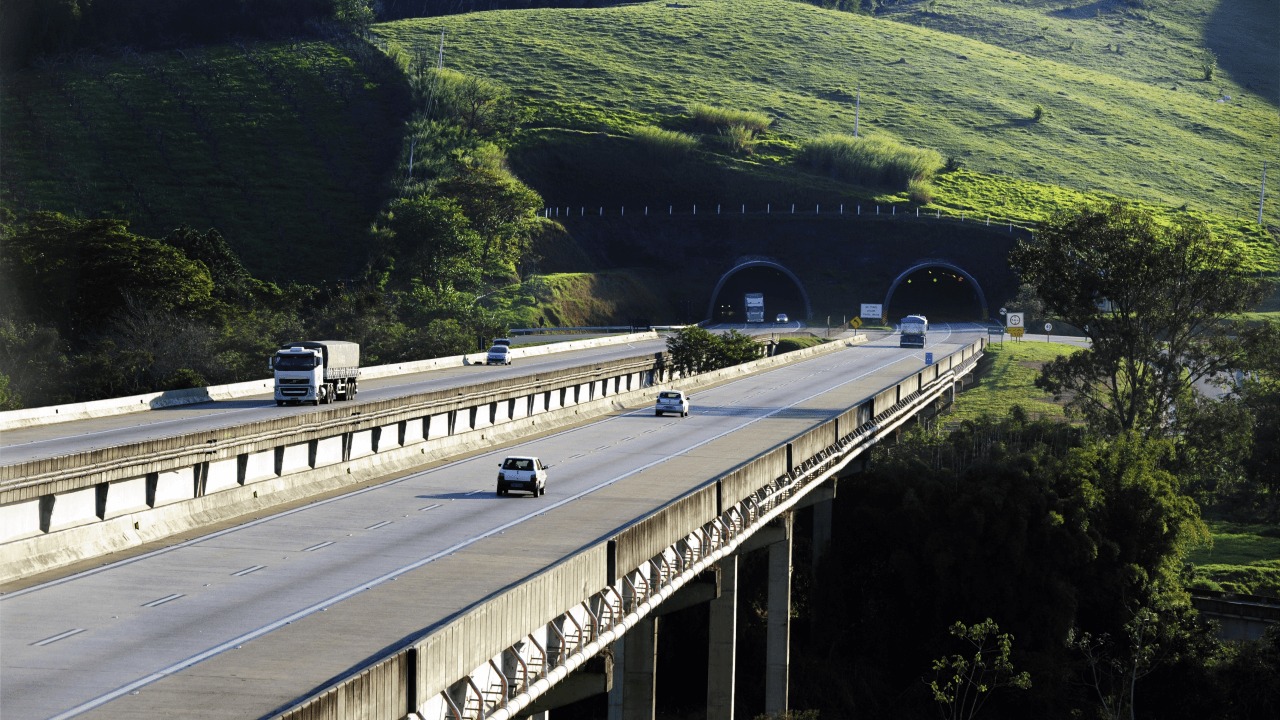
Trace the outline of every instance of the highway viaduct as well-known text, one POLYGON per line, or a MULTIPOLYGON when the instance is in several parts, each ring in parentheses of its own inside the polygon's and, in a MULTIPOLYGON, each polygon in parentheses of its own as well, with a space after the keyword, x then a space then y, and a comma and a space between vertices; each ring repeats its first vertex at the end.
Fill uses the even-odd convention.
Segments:
MULTIPOLYGON (((677 602, 711 602, 708 717, 733 717, 736 558, 753 548, 768 547, 771 608, 789 604, 793 512, 809 504, 818 507, 817 532, 836 477, 856 463, 868 447, 947 400, 981 353, 984 337, 975 333, 933 346, 932 365, 887 343, 835 343, 704 376, 676 377, 661 352, 572 364, 563 368, 306 412, 0 466, 0 564, 13 578, 192 528, 211 518, 264 509, 321 489, 348 490, 369 478, 398 472, 404 479, 347 493, 369 497, 417 482, 411 469, 467 450, 608 414, 617 422, 635 423, 658 383, 693 390, 709 427, 652 420, 598 450, 605 466, 636 465, 595 485, 557 484, 563 498, 527 513, 518 503, 502 503, 490 530, 458 536, 430 533, 436 545, 373 567, 393 550, 376 551, 350 563, 368 570, 343 594, 322 586, 317 601, 289 612, 245 604, 278 619, 254 630, 153 660, 147 670, 112 676, 107 670, 120 649, 81 650, 102 677, 58 671, 41 654, 92 636, 87 619, 40 627, 58 584, 85 586, 79 593, 107 601, 129 575, 159 557, 177 558, 208 541, 189 540, 41 586, 12 585, 0 599, 4 633, 2 701, 6 718, 67 717, 508 718, 543 712, 582 681, 602 691, 611 676, 610 717, 652 717, 657 616, 677 602), (686 450, 652 446, 664 431, 672 442, 697 442, 686 450), (585 507, 568 528, 558 514, 585 507), (821 391, 800 390, 816 376, 826 383, 821 391), (741 384, 775 376, 780 386, 741 384), (86 692, 64 694, 78 682, 86 692)), ((787 708, 787 611, 770 612, 766 700, 770 712, 787 708)), ((402 517, 361 526, 369 534, 405 527, 482 492, 448 493, 435 488, 410 494, 402 517)), ((592 453, 553 433, 564 469, 592 453)), ((195 600, 198 590, 155 597, 136 614, 195 600)), ((264 562, 224 573, 251 582, 269 575, 264 562)), ((300 558, 357 540, 326 540, 295 550, 300 558)), ((333 519, 284 532, 307 533, 364 511, 349 508, 333 519)), ((193 571, 189 560, 178 560, 162 577, 193 571)), ((310 576, 304 571, 284 583, 303 586, 310 576)), ((195 621, 185 620, 170 632, 189 633, 195 621)), ((224 604, 205 615, 236 614, 224 604)), ((152 652, 134 640, 129 654, 152 652)))

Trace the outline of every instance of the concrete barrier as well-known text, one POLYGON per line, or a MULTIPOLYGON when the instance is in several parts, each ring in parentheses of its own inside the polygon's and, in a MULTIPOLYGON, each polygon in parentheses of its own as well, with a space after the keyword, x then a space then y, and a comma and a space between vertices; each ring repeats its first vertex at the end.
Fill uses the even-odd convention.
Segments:
MULTIPOLYGON (((259 380, 209 387, 148 393, 126 397, 0 412, 0 431, 12 429, 133 413, 155 409, 268 394, 275 390, 272 377, 259 380)), ((485 352, 424 360, 367 367, 360 370, 360 379, 372 379, 424 372, 447 367, 454 367, 484 363, 485 352)), ((512 358, 524 358, 610 345, 655 340, 658 336, 657 332, 651 331, 534 346, 512 348, 512 358)))
MULTIPOLYGON (((664 380, 660 373, 629 371, 627 383, 586 378, 569 387, 548 390, 503 388, 499 382, 490 391, 510 390, 509 397, 533 411, 498 423, 474 423, 475 410, 490 411, 490 399, 465 400, 443 412, 433 407, 401 410, 408 415, 393 424, 381 419, 355 427, 339 416, 301 430, 282 427, 243 447, 225 449, 232 455, 208 457, 209 442, 178 438, 155 442, 179 446, 155 451, 157 460, 167 452, 195 453, 178 459, 185 465, 147 466, 140 471, 124 466, 138 457, 108 458, 118 465, 109 476, 100 474, 79 481, 57 480, 50 485, 32 481, 7 492, 11 500, 1 507, 0 567, 5 573, 0 582, 149 542, 185 531, 432 462, 527 435, 569 425, 603 414, 651 402, 655 386, 698 388, 843 348, 850 344, 841 340, 696 376, 664 380), (212 475, 211 464, 226 460, 235 465, 239 475, 234 481, 212 475), (144 507, 138 508, 137 488, 145 487, 144 507), (397 442, 373 440, 378 429, 397 442), (198 485, 203 476, 202 492, 187 492, 198 485)), ((283 417, 270 423, 297 423, 283 417)))

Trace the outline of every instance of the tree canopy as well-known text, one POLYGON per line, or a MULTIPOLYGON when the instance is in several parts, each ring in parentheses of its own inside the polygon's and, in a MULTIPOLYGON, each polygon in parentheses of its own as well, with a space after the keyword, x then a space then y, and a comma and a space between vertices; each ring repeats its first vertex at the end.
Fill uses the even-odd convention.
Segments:
POLYGON ((1067 408, 1080 414, 1095 428, 1107 434, 1129 429, 1165 435, 1176 429, 1178 418, 1174 411, 1196 382, 1243 364, 1245 339, 1257 331, 1232 318, 1256 305, 1269 292, 1270 280, 1245 270, 1230 238, 1216 236, 1202 223, 1189 216, 1169 220, 1129 205, 1117 203, 1103 207, 1086 207, 1054 216, 1032 239, 1021 241, 1011 254, 1011 265, 1044 301, 1047 311, 1084 330, 1092 342, 1089 348, 1046 365, 1036 384, 1068 400, 1067 408))

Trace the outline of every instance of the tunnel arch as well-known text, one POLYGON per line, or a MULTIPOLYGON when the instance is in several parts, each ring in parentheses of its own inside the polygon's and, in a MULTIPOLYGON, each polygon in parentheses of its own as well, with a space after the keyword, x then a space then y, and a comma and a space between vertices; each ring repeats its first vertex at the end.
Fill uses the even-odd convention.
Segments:
POLYGON ((802 299, 804 307, 804 317, 806 321, 812 317, 812 308, 809 295, 803 284, 795 273, 774 259, 765 257, 740 258, 736 264, 720 277, 709 301, 706 317, 710 321, 715 315, 715 304, 720 295, 722 290, 731 277, 745 270, 758 267, 766 267, 777 271, 783 274, 793 282, 802 299))
POLYGON ((884 299, 883 307, 885 312, 889 311, 894 293, 902 282, 914 273, 931 268, 941 268, 959 274, 969 281, 977 298, 983 322, 990 318, 990 312, 985 295, 981 285, 973 275, 961 267, 948 261, 939 259, 920 260, 896 276, 889 288, 884 299))

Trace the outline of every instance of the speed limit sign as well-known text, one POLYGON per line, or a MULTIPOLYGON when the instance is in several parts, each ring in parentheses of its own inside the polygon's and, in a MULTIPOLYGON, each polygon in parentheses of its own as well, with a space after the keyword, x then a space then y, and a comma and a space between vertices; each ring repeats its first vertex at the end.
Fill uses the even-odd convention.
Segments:
POLYGON ((1015 313, 1011 312, 1006 314, 1006 323, 1008 328, 1019 328, 1023 327, 1023 313, 1019 312, 1015 313))

